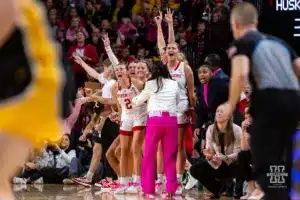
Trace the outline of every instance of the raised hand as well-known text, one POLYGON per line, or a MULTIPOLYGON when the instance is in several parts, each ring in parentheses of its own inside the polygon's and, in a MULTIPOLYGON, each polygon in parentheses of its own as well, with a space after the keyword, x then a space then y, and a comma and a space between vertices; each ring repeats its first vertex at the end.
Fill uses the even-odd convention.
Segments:
POLYGON ((110 40, 108 36, 108 34, 105 34, 102 38, 102 40, 104 44, 105 48, 106 47, 110 46, 110 40))
POLYGON ((173 13, 175 12, 170 10, 172 9, 168 8, 167 9, 167 13, 165 14, 165 18, 168 24, 173 23, 173 13))
POLYGON ((162 18, 162 13, 163 12, 159 11, 159 15, 157 16, 155 16, 155 21, 157 25, 161 25, 162 21, 163 16, 162 18))

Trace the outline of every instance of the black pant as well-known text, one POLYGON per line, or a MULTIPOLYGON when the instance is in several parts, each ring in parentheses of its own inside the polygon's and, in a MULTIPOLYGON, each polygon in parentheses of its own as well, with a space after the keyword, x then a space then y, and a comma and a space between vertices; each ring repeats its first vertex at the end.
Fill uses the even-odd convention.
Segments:
POLYGON ((238 163, 240 167, 236 172, 237 179, 249 182, 250 181, 254 180, 253 177, 252 173, 251 160, 251 154, 250 150, 248 151, 242 151, 238 154, 237 163, 238 163))
MULTIPOLYGON (((102 146, 103 155, 105 155, 110 146, 117 137, 118 137, 119 133, 119 125, 113 122, 108 118, 107 118, 101 132, 101 137, 94 141, 96 143, 100 143, 102 146)), ((106 156, 103 156, 104 160, 104 166, 106 166, 106 168, 105 175, 108 177, 117 178, 116 174, 115 173, 109 164, 106 158, 106 156)))
POLYGON ((269 89, 264 90, 259 92, 253 93, 252 107, 249 109, 254 120, 252 125, 251 142, 251 150, 254 167, 254 177, 265 192, 266 196, 266 200, 282 199, 283 200, 288 199, 291 184, 290 179, 290 174, 292 163, 292 137, 296 129, 299 120, 300 108, 300 101, 298 93, 294 91, 269 89), (275 176, 269 173, 280 173, 284 176, 275 176), (288 177, 286 177, 283 173, 288 173, 288 177))
POLYGON ((196 179, 211 192, 218 197, 223 187, 228 179, 233 178, 233 172, 234 168, 233 164, 229 165, 223 162, 219 168, 217 169, 212 168, 206 160, 199 160, 198 162, 193 165, 190 169, 190 172, 192 176, 196 179))
POLYGON ((63 180, 63 179, 68 178, 69 171, 69 167, 57 168, 47 168, 49 167, 39 170, 25 171, 25 173, 21 176, 24 178, 29 178, 30 181, 33 182, 38 179, 42 177, 43 177, 43 179, 44 183, 51 184, 61 184, 63 180))

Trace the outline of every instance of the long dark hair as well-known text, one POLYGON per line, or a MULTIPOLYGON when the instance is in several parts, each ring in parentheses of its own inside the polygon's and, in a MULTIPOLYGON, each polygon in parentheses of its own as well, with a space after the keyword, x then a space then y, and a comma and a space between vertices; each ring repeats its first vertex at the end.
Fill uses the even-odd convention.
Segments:
POLYGON ((156 80, 157 86, 157 91, 154 93, 158 93, 163 87, 163 79, 172 79, 168 69, 166 65, 165 65, 160 61, 156 62, 154 62, 150 69, 151 75, 150 81, 151 80, 156 80))
MULTIPOLYGON (((233 121, 231 117, 227 122, 225 130, 226 134, 225 132, 224 139, 225 147, 227 147, 235 142, 235 138, 233 126, 233 121)), ((216 121, 215 120, 213 127, 212 141, 218 145, 218 146, 220 145, 219 136, 221 132, 216 121)))

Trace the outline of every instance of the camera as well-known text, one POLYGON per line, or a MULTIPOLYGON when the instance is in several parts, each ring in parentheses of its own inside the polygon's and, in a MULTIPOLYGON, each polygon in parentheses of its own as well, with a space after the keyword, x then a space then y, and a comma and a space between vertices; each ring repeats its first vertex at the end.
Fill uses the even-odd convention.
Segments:
POLYGON ((88 145, 87 139, 88 140, 90 140, 92 142, 96 141, 94 140, 99 140, 99 134, 98 132, 94 130, 94 131, 88 134, 86 138, 87 140, 85 141, 79 141, 78 144, 79 147, 84 147, 85 149, 85 147, 89 148, 88 145))

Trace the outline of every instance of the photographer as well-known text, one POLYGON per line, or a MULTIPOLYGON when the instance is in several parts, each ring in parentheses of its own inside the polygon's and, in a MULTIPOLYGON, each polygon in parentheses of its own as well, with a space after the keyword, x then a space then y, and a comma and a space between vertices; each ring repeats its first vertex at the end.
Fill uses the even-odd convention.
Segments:
MULTIPOLYGON (((71 160, 71 162, 69 170, 69 174, 68 178, 64 179, 63 182, 65 184, 73 184, 75 183, 71 179, 76 178, 86 174, 90 166, 90 164, 93 155, 94 141, 98 139, 98 132, 94 130, 86 136, 86 141, 79 141, 79 143, 77 147, 79 150, 77 159, 76 157, 71 160)), ((103 166, 100 162, 100 164, 98 167, 95 172, 94 178, 96 179, 100 179, 100 177, 103 171, 103 166)))
POLYGON ((252 127, 252 118, 249 113, 249 108, 245 108, 245 119, 242 123, 242 128, 241 147, 242 151, 240 153, 239 151, 237 162, 238 162, 240 167, 238 171, 237 170, 237 175, 238 179, 247 181, 248 183, 248 190, 246 195, 240 198, 243 199, 253 199, 257 200, 261 199, 265 196, 258 185, 257 189, 255 186, 255 182, 252 173, 251 158, 250 143, 249 145, 251 131, 252 127))
POLYGON ((26 163, 26 170, 33 172, 22 175, 26 183, 36 183, 43 184, 41 183, 56 184, 60 184, 64 178, 68 176, 70 164, 72 159, 76 157, 76 154, 74 149, 70 147, 70 134, 64 134, 60 140, 59 144, 53 143, 45 143, 45 150, 42 151, 40 155, 42 155, 43 159, 39 159, 38 163, 26 163))

